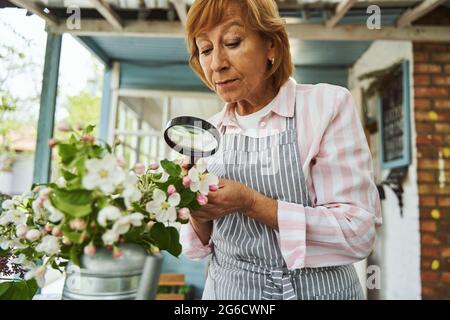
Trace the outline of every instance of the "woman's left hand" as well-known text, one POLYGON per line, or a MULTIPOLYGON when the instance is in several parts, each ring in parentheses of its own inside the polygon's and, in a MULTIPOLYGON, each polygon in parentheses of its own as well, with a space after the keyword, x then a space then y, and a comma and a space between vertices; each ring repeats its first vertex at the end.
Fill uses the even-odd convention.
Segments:
POLYGON ((219 179, 219 184, 220 188, 216 191, 210 191, 208 195, 208 203, 192 213, 192 218, 193 218, 200 222, 205 222, 218 219, 230 213, 239 211, 244 212, 253 206, 254 194, 256 191, 241 183, 232 180, 224 179, 219 179))

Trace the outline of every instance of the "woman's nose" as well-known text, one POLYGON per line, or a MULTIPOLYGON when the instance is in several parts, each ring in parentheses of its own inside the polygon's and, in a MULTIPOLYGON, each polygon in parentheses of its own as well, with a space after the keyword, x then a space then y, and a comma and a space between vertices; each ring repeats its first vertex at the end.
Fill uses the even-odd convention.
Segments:
POLYGON ((229 67, 229 63, 226 55, 223 49, 217 48, 212 51, 212 57, 211 68, 214 72, 218 72, 228 68, 229 67))

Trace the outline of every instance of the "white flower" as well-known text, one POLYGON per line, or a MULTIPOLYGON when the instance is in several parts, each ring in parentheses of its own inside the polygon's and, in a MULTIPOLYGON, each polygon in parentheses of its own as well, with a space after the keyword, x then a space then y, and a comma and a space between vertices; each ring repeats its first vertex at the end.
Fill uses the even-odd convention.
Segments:
POLYGON ((26 224, 27 217, 26 217, 25 213, 19 210, 15 209, 11 210, 9 210, 3 213, 0 217, 0 225, 5 226, 11 223, 12 223, 17 226, 18 225, 26 224))
POLYGON ((113 230, 108 230, 102 235, 102 239, 105 245, 112 245, 116 242, 118 241, 120 235, 113 230))
POLYGON ((59 238, 51 235, 46 235, 42 240, 36 247, 36 251, 40 252, 44 252, 46 254, 50 256, 58 253, 60 249, 59 238))
POLYGON ((213 174, 206 173, 206 168, 207 170, 206 164, 203 159, 200 159, 195 166, 190 169, 187 176, 191 179, 190 189, 194 192, 200 191, 199 192, 204 195, 208 195, 210 185, 218 185, 219 181, 218 177, 213 174))
POLYGON ((166 193, 158 189, 155 189, 153 195, 153 200, 147 203, 146 206, 147 211, 156 215, 156 220, 160 222, 174 222, 177 217, 176 207, 180 202, 181 198, 179 193, 174 193, 167 198, 166 193))
POLYGON ((127 233, 132 225, 135 226, 141 226, 142 224, 142 219, 145 217, 140 213, 132 213, 132 214, 124 216, 120 218, 114 223, 113 228, 112 230, 116 233, 120 235, 127 233))
POLYGON ((168 227, 169 226, 176 228, 179 233, 180 231, 180 229, 182 224, 180 222, 174 221, 176 222, 167 222, 164 224, 168 227))
POLYGON ((7 200, 5 200, 2 204, 2 209, 5 210, 11 210, 15 209, 15 205, 13 200, 9 199, 7 200))
POLYGON ((136 185, 138 181, 138 178, 133 174, 128 174, 123 184, 124 189, 121 194, 125 201, 127 208, 131 208, 131 203, 139 200, 141 196, 141 192, 139 190, 136 185))
POLYGON ((48 218, 49 221, 53 223, 57 223, 63 219, 64 218, 64 214, 62 213, 52 205, 49 199, 48 199, 44 201, 43 205, 45 209, 46 209, 50 212, 50 216, 48 218))
POLYGON ((91 159, 87 160, 85 165, 87 170, 87 174, 83 178, 82 184, 86 189, 91 190, 98 188, 106 194, 111 194, 115 189, 118 184, 122 183, 125 177, 123 170, 118 167, 116 158, 111 153, 102 159, 91 159))
POLYGON ((33 278, 35 279, 39 287, 41 287, 41 288, 45 286, 45 275, 47 271, 46 267, 44 266, 40 266, 35 268, 34 268, 29 271, 25 274, 25 280, 27 280, 27 281, 33 278))
POLYGON ((100 225, 104 227, 106 227, 107 223, 107 220, 113 221, 113 222, 120 218, 122 215, 120 211, 117 207, 112 206, 109 206, 102 208, 98 214, 97 220, 100 225))
POLYGON ((0 239, 0 248, 3 250, 8 250, 10 248, 11 242, 9 239, 3 237, 1 238, 0 239))
POLYGON ((0 215, 0 226, 5 226, 9 224, 10 222, 10 215, 9 213, 11 210, 4 212, 0 215))
POLYGON ((29 230, 27 225, 23 224, 24 225, 20 225, 16 227, 16 233, 17 237, 21 238, 25 237, 25 236, 28 231, 29 230))
POLYGON ((58 178, 56 182, 56 183, 58 186, 58 187, 62 188, 66 187, 66 179, 65 181, 64 176, 63 178, 62 176, 58 178))
POLYGON ((40 238, 41 234, 42 233, 38 230, 36 229, 32 229, 28 231, 27 232, 25 236, 26 239, 32 242, 38 240, 40 238))
POLYGON ((24 198, 23 200, 22 196, 16 195, 12 197, 12 200, 15 206, 18 206, 23 202, 24 198))
POLYGON ((44 224, 47 223, 48 217, 48 212, 44 209, 43 204, 44 200, 43 200, 39 198, 32 202, 32 206, 34 214, 33 215, 33 221, 36 223, 44 224))
POLYGON ((10 262, 11 263, 19 265, 24 269, 27 270, 34 268, 35 268, 35 264, 32 261, 28 260, 26 256, 22 253, 19 256, 11 259, 10 262))
POLYGON ((154 173, 157 174, 162 173, 161 178, 158 180, 154 180, 157 182, 164 183, 168 181, 169 175, 162 167, 158 167, 155 171, 154 173))

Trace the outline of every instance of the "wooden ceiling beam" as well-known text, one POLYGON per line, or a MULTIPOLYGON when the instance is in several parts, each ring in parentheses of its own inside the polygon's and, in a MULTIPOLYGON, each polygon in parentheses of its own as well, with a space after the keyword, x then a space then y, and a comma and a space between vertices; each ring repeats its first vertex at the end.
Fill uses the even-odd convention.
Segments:
POLYGON ((124 26, 121 18, 120 17, 109 4, 107 1, 103 0, 90 0, 91 2, 95 7, 98 12, 111 24, 114 28, 122 30, 124 26))
POLYGON ((430 12, 437 7, 446 2, 446 0, 426 0, 414 8, 408 10, 398 18, 397 23, 397 27, 403 27, 411 25, 416 20, 430 12))
POLYGON ((35 14, 45 20, 47 24, 51 26, 55 26, 59 25, 59 22, 57 18, 49 13, 47 13, 41 8, 33 2, 29 1, 21 0, 8 0, 12 3, 18 7, 20 7, 27 10, 32 13, 35 14))

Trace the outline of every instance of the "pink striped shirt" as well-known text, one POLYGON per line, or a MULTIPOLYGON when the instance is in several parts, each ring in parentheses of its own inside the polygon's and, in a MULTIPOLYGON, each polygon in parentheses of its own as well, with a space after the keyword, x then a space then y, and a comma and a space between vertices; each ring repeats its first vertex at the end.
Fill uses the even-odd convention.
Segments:
MULTIPOLYGON (((289 269, 341 265, 356 262, 368 256, 372 250, 376 237, 376 227, 381 226, 381 213, 379 196, 373 177, 371 154, 360 122, 352 95, 346 88, 323 83, 314 85, 298 84, 291 77, 280 89, 278 95, 274 98, 271 111, 260 119, 258 133, 260 137, 285 130, 285 117, 292 117, 296 107, 298 145, 309 194, 314 206, 310 207, 278 200, 278 209, 277 216, 279 229, 276 233, 281 252, 289 269)), ((184 254, 191 259, 203 258, 211 253, 212 242, 204 246, 189 223, 182 226, 181 239, 184 254)), ((238 133, 242 131, 237 124, 234 113, 235 104, 226 104, 222 111, 209 119, 219 130, 225 125, 228 133, 238 133)))

